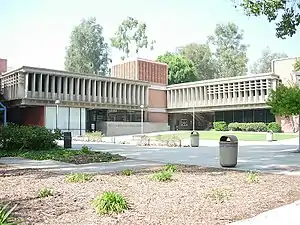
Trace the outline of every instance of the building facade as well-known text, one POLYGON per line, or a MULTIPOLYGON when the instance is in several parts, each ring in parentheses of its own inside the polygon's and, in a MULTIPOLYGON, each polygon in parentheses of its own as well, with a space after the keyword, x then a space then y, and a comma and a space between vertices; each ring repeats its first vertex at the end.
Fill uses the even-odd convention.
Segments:
POLYGON ((271 90, 275 89, 279 82, 287 83, 294 79, 293 66, 295 59, 285 59, 277 60, 272 63, 272 73, 218 79, 171 85, 167 85, 168 77, 168 65, 144 59, 138 59, 112 66, 112 76, 105 76, 86 74, 81 74, 64 71, 30 67, 25 66, 15 70, 3 73, 0 77, 1 89, 4 95, 8 109, 8 121, 19 124, 44 126, 52 130, 57 128, 66 131, 70 131, 75 135, 82 135, 87 131, 101 131, 107 135, 120 135, 141 133, 141 121, 143 121, 144 133, 150 132, 180 129, 192 130, 194 114, 195 129, 209 129, 214 121, 239 122, 269 122, 276 121, 281 124, 286 131, 291 131, 291 126, 286 118, 275 117, 271 112, 265 102, 271 90))

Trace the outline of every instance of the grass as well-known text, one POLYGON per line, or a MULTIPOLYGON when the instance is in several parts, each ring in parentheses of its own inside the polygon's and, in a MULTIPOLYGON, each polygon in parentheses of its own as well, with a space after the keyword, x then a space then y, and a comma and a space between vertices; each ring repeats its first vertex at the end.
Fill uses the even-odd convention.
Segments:
POLYGON ((151 179, 155 181, 162 182, 170 181, 172 179, 173 173, 172 171, 168 170, 163 170, 165 171, 155 172, 151 177, 151 179))
POLYGON ((45 188, 43 188, 39 190, 38 194, 38 198, 45 198, 51 196, 53 196, 53 189, 45 188))
POLYGON ((70 183, 81 183, 89 181, 91 181, 93 177, 93 174, 81 173, 72 173, 66 176, 66 181, 70 183))
MULTIPOLYGON (((265 141, 266 139, 266 133, 245 132, 240 132, 228 131, 224 132, 216 131, 198 131, 200 136, 200 139, 205 140, 219 140, 221 136, 221 135, 228 134, 232 134, 236 136, 237 136, 238 140, 243 141, 265 141)), ((276 140, 282 140, 289 139, 297 137, 297 134, 293 134, 289 133, 290 134, 282 133, 274 133, 273 135, 273 139, 276 140)), ((180 132, 180 131, 175 133, 176 136, 180 139, 188 139, 190 136, 191 131, 186 131, 180 132)), ((151 137, 154 139, 159 139, 163 140, 172 138, 175 134, 163 134, 158 137, 156 136, 151 137)))
POLYGON ((113 154, 106 152, 99 152, 89 151, 87 152, 79 150, 71 150, 61 149, 57 149, 49 150, 43 150, 39 151, 37 150, 15 151, 0 151, 0 157, 20 157, 35 160, 52 160, 76 164, 81 164, 101 162, 106 162, 117 161, 126 159, 126 158, 117 154, 113 154))
POLYGON ((0 225, 15 225, 18 223, 14 222, 14 218, 12 216, 13 211, 14 211, 17 206, 18 205, 16 205, 9 209, 9 204, 7 204, 3 206, 0 206, 0 225))

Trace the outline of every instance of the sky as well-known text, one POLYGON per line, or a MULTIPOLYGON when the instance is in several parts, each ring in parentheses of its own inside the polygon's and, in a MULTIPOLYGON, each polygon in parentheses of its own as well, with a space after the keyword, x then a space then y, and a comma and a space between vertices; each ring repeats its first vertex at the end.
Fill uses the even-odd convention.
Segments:
MULTIPOLYGON (((153 59, 167 51, 173 51, 178 47, 192 42, 205 43, 208 36, 213 34, 216 24, 220 23, 235 22, 244 32, 244 43, 250 45, 247 54, 251 65, 260 56, 262 50, 268 46, 275 52, 285 52, 290 57, 300 56, 300 52, 296 46, 299 41, 299 33, 288 39, 282 40, 275 37, 275 25, 268 22, 266 18, 246 17, 241 9, 236 9, 231 0, 122 0, 25 0, 0 0, 0 58, 8 58, 8 66, 14 68, 20 67, 25 65, 55 69, 64 69, 64 59, 71 31, 83 18, 96 17, 97 21, 104 29, 104 36, 108 42, 115 32, 121 22, 129 16, 146 23, 149 39, 157 40, 154 51, 144 50, 139 53, 140 58, 153 59)), ((121 54, 117 50, 113 49, 112 54, 113 63, 119 63, 121 54)))

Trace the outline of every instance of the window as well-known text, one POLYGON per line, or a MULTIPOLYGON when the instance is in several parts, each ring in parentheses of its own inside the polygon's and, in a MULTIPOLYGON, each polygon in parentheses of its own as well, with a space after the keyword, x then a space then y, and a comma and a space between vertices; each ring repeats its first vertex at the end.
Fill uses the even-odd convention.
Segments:
POLYGON ((188 126, 188 120, 186 119, 181 119, 181 126, 183 127, 188 126))

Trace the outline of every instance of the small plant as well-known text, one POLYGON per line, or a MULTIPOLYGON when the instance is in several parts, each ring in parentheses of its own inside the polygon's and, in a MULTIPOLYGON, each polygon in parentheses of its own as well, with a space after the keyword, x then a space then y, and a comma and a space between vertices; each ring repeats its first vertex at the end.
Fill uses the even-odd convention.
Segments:
POLYGON ((163 182, 171 180, 172 176, 173 176, 173 172, 168 170, 169 171, 163 171, 154 173, 151 178, 152 178, 152 180, 156 181, 163 182))
POLYGON ((53 196, 53 190, 48 188, 43 188, 39 190, 38 194, 38 198, 43 198, 51 196, 53 196))
POLYGON ((212 191, 206 196, 211 198, 218 203, 223 203, 228 197, 228 193, 227 191, 223 189, 215 188, 216 189, 212 189, 212 191))
POLYGON ((14 222, 14 218, 12 216, 13 211, 14 211, 17 206, 18 205, 13 206, 10 210, 9 208, 8 210, 9 204, 7 204, 1 207, 0 205, 0 225, 15 225, 18 223, 14 222))
POLYGON ((84 145, 83 145, 81 149, 81 152, 85 154, 89 154, 91 150, 88 146, 84 145))
POLYGON ((96 208, 96 211, 100 214, 123 213, 121 212, 123 212, 128 209, 129 209, 129 205, 127 200, 120 194, 116 192, 112 192, 108 191, 109 192, 105 192, 97 197, 92 201, 92 205, 96 208))
POLYGON ((126 169, 121 172, 123 174, 121 175, 127 176, 131 176, 133 174, 133 170, 129 169, 126 169))
POLYGON ((164 166, 164 170, 167 171, 176 172, 177 170, 177 166, 176 165, 168 164, 164 166))
POLYGON ((247 173, 247 181, 251 183, 257 183, 259 180, 257 173, 255 173, 251 171, 247 173))
POLYGON ((66 181, 70 183, 76 183, 74 182, 81 183, 86 182, 92 180, 93 176, 92 174, 82 173, 72 173, 68 175, 67 174, 66 181))

